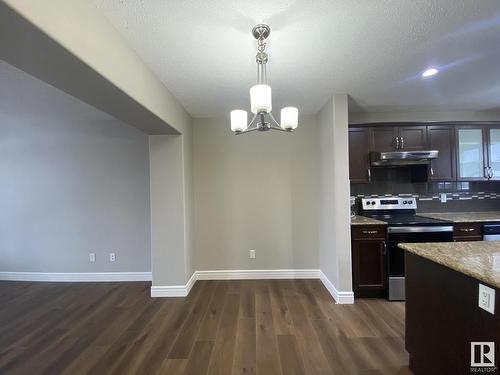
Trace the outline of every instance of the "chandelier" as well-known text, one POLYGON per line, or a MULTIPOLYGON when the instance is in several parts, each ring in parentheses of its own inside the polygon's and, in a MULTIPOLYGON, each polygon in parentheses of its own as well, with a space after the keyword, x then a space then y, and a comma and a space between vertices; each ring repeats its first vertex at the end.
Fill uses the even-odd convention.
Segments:
POLYGON ((281 110, 280 123, 277 122, 272 113, 272 99, 271 88, 267 83, 267 78, 266 65, 268 61, 268 55, 265 51, 266 45, 266 40, 269 35, 271 30, 269 26, 264 24, 258 24, 253 28, 252 33, 257 40, 257 47, 258 51, 256 55, 257 71, 257 84, 250 88, 250 98, 251 110, 254 115, 249 124, 246 110, 233 110, 230 115, 231 121, 231 129, 236 135, 246 133, 257 130, 262 131, 275 130, 291 132, 298 126, 298 109, 295 107, 286 107, 281 110))

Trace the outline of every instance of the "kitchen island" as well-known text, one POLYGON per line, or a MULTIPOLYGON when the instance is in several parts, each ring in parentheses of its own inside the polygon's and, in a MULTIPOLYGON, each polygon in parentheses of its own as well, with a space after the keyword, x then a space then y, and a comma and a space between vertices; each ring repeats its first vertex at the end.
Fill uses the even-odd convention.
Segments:
POLYGON ((460 374, 483 373, 498 374, 500 337, 500 241, 480 242, 398 244, 405 251, 406 277, 406 348, 410 355, 410 369, 417 375, 448 374, 453 375, 460 374), (486 290, 495 294, 486 304, 490 311, 479 307, 479 293, 480 285, 487 286, 486 290), (495 363, 491 366, 484 354, 490 355, 488 351, 490 346, 473 345, 472 343, 495 343, 495 363), (473 366, 471 359, 482 366, 473 366))

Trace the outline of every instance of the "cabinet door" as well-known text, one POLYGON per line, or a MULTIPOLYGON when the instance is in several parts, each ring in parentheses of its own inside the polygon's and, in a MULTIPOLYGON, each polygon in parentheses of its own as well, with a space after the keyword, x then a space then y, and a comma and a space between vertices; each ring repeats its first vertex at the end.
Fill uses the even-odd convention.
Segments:
POLYGON ((428 133, 429 150, 438 150, 439 152, 438 158, 431 161, 430 176, 430 181, 452 181, 456 180, 455 165, 455 145, 454 136, 455 132, 453 126, 442 126, 437 125, 433 126, 428 126, 427 135, 428 133))
POLYGON ((427 126, 405 126, 399 128, 399 149, 405 151, 409 151, 424 150, 428 148, 427 139, 427 126))
POLYGON ((353 254, 353 287, 355 292, 375 290, 383 290, 386 286, 385 259, 385 241, 381 240, 374 240, 364 239, 362 240, 353 240, 352 250, 353 254))
POLYGON ((349 176, 351 182, 362 183, 369 182, 370 177, 369 142, 369 128, 349 128, 349 176))
POLYGON ((500 127, 496 128, 489 128, 487 132, 488 136, 487 137, 488 165, 491 179, 500 180, 500 127))
POLYGON ((484 145, 483 128, 479 127, 475 128, 458 128, 456 133, 458 154, 457 158, 458 172, 458 180, 482 180, 486 179, 484 145))
POLYGON ((371 151, 382 152, 395 151, 397 148, 398 127, 374 126, 370 128, 371 136, 371 151))

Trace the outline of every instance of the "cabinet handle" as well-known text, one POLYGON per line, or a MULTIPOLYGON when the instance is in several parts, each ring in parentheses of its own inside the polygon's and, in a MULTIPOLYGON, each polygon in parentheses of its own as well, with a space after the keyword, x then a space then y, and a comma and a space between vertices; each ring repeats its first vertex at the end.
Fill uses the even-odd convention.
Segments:
POLYGON ((489 176, 488 167, 484 167, 484 177, 488 179, 489 179, 489 176))
POLYGON ((434 176, 434 172, 432 166, 430 169, 431 176, 434 176))
POLYGON ((487 167, 489 168, 489 177, 490 179, 494 177, 494 173, 492 168, 491 166, 487 167))
POLYGON ((405 148, 404 147, 404 137, 401 137, 401 149, 405 148))
POLYGON ((459 231, 462 232, 471 232, 475 231, 475 228, 460 228, 459 231))
POLYGON ((383 255, 386 255, 387 253, 387 245, 385 241, 383 243, 383 255))
POLYGON ((371 168, 369 168, 371 167, 367 168, 368 181, 371 182, 371 168))
POLYGON ((379 232, 376 230, 363 230, 362 233, 365 234, 376 234, 379 232))
POLYGON ((397 149, 401 148, 399 146, 399 137, 395 137, 396 143, 396 149, 397 149))

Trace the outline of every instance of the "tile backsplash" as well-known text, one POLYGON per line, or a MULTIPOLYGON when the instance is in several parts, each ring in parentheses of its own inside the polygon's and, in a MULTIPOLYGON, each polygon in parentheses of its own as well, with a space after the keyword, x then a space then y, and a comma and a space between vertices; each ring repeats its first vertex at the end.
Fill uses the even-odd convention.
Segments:
POLYGON ((377 181, 367 184, 363 184, 351 183, 351 195, 358 198, 384 196, 412 196, 418 200, 418 212, 426 212, 489 211, 493 211, 500 210, 500 181, 455 182, 434 182, 412 183, 388 182, 377 181), (447 197, 447 203, 440 203, 440 194, 445 193, 447 197))

